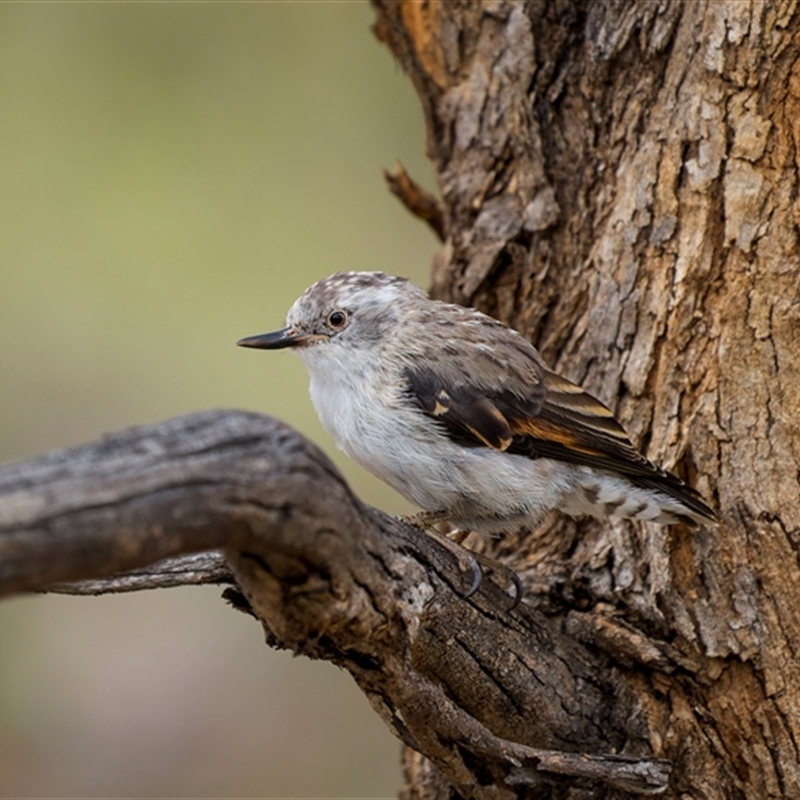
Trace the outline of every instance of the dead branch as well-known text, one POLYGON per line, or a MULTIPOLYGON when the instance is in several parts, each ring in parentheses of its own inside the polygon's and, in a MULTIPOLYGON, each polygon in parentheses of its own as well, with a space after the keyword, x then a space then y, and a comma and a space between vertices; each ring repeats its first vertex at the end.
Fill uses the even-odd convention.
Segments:
POLYGON ((524 605, 509 612, 509 597, 487 578, 469 601, 460 596, 467 578, 459 573, 454 556, 423 533, 360 503, 328 459, 304 438, 276 420, 249 413, 222 411, 190 415, 150 427, 134 428, 95 442, 0 468, 0 594, 50 590, 96 593, 185 583, 234 581, 243 601, 263 624, 270 644, 338 664, 350 672, 389 727, 403 742, 425 755, 464 797, 515 798, 522 787, 606 785, 640 793, 655 793, 667 786, 669 762, 650 757, 648 730, 625 681, 599 654, 576 643, 552 620, 524 605))
POLYGON ((440 204, 434 196, 413 180, 401 163, 398 161, 394 170, 384 170, 384 177, 390 190, 404 205, 410 212, 427 223, 436 234, 440 241, 446 241, 446 226, 444 212, 440 204))

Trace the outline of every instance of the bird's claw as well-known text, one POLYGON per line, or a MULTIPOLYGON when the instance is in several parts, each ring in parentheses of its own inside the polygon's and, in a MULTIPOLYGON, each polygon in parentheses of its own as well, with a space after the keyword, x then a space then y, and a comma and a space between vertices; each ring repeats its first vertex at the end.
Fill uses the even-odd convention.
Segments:
POLYGON ((465 599, 468 599, 476 593, 482 582, 483 572, 477 561, 471 554, 467 554, 465 559, 466 565, 466 569, 461 570, 465 572, 469 569, 472 573, 472 582, 468 590, 461 596, 465 599))
POLYGON ((515 609, 523 599, 524 589, 521 581, 516 572, 496 561, 470 551, 460 544, 469 531, 455 530, 446 535, 437 530, 432 526, 449 519, 452 515, 446 510, 440 511, 425 511, 402 517, 404 522, 422 530, 426 530, 456 557, 461 573, 471 573, 471 584, 462 597, 467 600, 478 591, 483 579, 482 562, 488 572, 505 572, 507 577, 506 586, 510 582, 515 587, 509 611, 515 609))
MULTIPOLYGON (((485 559, 485 564, 489 573, 495 572, 505 574, 506 582, 500 587, 505 590, 510 582, 514 588, 511 605, 508 610, 514 610, 521 602, 524 596, 524 588, 521 580, 519 576, 514 570, 499 562, 494 561, 490 559, 485 559)), ((474 587, 473 593, 479 587, 480 580, 474 587)), ((469 597, 469 594, 464 597, 469 597)))
POLYGON ((524 593, 524 587, 517 573, 510 568, 498 562, 481 555, 473 553, 458 544, 458 552, 453 549, 454 541, 447 539, 448 547, 458 560, 460 572, 471 573, 472 580, 468 589, 462 596, 463 599, 468 599, 476 593, 482 583, 484 571, 481 565, 482 562, 488 573, 505 573, 507 580, 505 586, 512 582, 514 590, 509 610, 515 609, 523 599, 524 593))
POLYGON ((524 596, 524 587, 518 574, 514 570, 510 570, 510 578, 515 590, 513 599, 509 610, 514 610, 521 602, 524 596))

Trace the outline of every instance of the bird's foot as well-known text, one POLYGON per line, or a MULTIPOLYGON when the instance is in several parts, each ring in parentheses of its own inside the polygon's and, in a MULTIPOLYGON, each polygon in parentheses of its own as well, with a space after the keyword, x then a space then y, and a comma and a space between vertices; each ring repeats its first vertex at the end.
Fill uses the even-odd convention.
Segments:
POLYGON ((501 574, 505 576, 505 581, 501 586, 504 590, 509 584, 513 584, 514 592, 510 610, 516 608, 523 598, 524 590, 519 576, 512 570, 499 562, 469 550, 461 544, 468 535, 469 531, 456 529, 446 534, 438 530, 433 526, 450 518, 450 514, 446 511, 422 512, 409 517, 405 517, 403 521, 426 531, 456 557, 460 572, 471 575, 470 585, 462 598, 467 599, 476 593, 482 582, 484 570, 489 574, 501 574))
MULTIPOLYGON (((508 610, 513 610, 519 605, 523 598, 524 594, 524 588, 518 574, 514 570, 500 562, 483 555, 467 551, 476 562, 481 573, 485 572, 490 575, 497 575, 503 579, 502 582, 494 581, 505 591, 511 584, 513 587, 512 602, 508 610)), ((473 591, 477 590, 479 583, 478 584, 473 591)))

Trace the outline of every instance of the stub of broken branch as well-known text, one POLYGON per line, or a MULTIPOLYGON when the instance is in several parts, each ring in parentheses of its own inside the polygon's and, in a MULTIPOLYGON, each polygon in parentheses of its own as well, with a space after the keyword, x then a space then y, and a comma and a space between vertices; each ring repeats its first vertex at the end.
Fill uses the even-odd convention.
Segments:
POLYGON ((452 553, 422 532, 361 504, 328 459, 304 438, 276 420, 244 412, 222 411, 191 415, 149 427, 131 429, 90 444, 0 468, 0 594, 47 590, 97 593, 203 582, 235 583, 236 604, 259 618, 272 645, 336 663, 348 670, 390 728, 404 742, 426 756, 462 796, 493 799, 518 797, 520 785, 604 785, 640 793, 656 793, 667 785, 670 763, 651 756, 647 726, 624 682, 600 655, 576 642, 554 621, 524 605, 510 612, 508 596, 487 578, 469 600, 462 598, 465 580, 452 553))
POLYGON ((410 212, 427 223, 442 242, 446 240, 445 219, 442 207, 434 196, 412 179, 402 164, 398 162, 393 170, 384 170, 384 176, 390 190, 405 206, 410 212))

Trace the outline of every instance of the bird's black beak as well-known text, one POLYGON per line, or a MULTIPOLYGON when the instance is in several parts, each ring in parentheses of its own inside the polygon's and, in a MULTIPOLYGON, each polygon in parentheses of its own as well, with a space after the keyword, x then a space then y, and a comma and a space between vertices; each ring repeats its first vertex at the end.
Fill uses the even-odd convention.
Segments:
POLYGON ((277 331, 245 337, 237 341, 237 346, 262 349, 278 349, 301 346, 309 343, 309 335, 301 332, 292 327, 288 327, 277 331))

